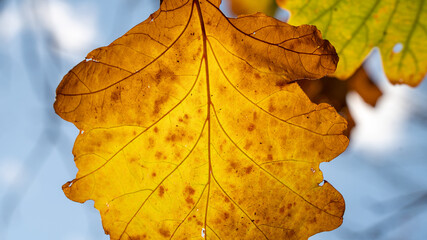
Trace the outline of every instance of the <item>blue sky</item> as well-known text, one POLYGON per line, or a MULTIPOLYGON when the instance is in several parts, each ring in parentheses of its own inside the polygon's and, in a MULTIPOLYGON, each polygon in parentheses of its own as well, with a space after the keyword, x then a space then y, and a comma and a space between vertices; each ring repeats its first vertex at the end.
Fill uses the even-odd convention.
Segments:
MULTIPOLYGON (((0 147, 0 240, 34 239, 83 240, 110 239, 104 234, 98 211, 93 208, 93 201, 82 204, 72 202, 63 195, 61 185, 75 177, 76 170, 71 152, 78 131, 73 125, 60 119, 53 111, 55 89, 64 75, 93 49, 106 45, 146 18, 158 8, 158 2, 153 0, 100 1, 30 0, 15 1, 9 0, 0 4, 0 147)), ((342 227, 332 232, 319 234, 309 239, 362 239, 375 233, 376 239, 427 239, 427 159, 427 108, 424 104, 427 99, 427 82, 414 89, 404 86, 390 86, 382 71, 378 50, 374 50, 366 67, 384 92, 375 109, 368 106, 355 94, 350 94, 348 99, 358 125, 354 131, 348 150, 332 162, 320 165, 325 178, 344 195, 347 207, 342 227)))

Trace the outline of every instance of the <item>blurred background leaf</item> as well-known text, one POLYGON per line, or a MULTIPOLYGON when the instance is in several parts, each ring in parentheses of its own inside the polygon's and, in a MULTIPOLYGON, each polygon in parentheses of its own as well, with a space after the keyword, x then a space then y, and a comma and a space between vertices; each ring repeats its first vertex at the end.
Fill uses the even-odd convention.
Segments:
POLYGON ((382 56, 384 68, 391 83, 407 84, 411 86, 417 86, 425 76, 427 71, 427 5, 424 0, 403 1, 397 0, 385 0, 371 1, 349 0, 340 1, 322 0, 315 1, 305 0, 276 0, 279 6, 290 11, 292 15, 289 20, 290 24, 295 25, 308 24, 317 26, 324 38, 329 40, 335 47, 340 59, 335 75, 341 79, 345 79, 352 75, 365 59, 367 55, 371 52, 373 47, 378 47, 382 56))

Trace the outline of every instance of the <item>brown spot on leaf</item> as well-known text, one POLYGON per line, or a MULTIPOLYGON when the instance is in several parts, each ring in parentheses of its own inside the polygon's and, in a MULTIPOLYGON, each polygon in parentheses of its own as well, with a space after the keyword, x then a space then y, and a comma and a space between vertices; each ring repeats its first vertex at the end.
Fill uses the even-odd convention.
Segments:
POLYGON ((112 92, 111 95, 111 101, 116 102, 120 99, 120 92, 112 92))
POLYGON ((287 231, 286 234, 286 238, 284 239, 293 239, 295 235, 295 231, 291 229, 287 231))
POLYGON ((156 177, 157 173, 156 175, 156 172, 152 172, 151 176, 154 177, 156 177))
POLYGON ((251 141, 247 141, 244 147, 245 150, 249 150, 252 145, 252 142, 251 141))
POLYGON ((185 189, 185 193, 186 193, 191 196, 192 195, 196 194, 195 193, 195 189, 190 186, 187 186, 185 189))
POLYGON ((159 113, 162 105, 167 101, 168 97, 166 96, 163 96, 159 97, 156 101, 155 99, 154 104, 153 115, 155 115, 159 113))
POLYGON ((231 161, 230 166, 230 171, 235 170, 236 170, 236 172, 238 171, 235 169, 237 169, 239 165, 238 164, 237 162, 231 161))
POLYGON ((185 116, 179 118, 178 121, 185 124, 188 124, 188 120, 189 118, 188 114, 183 115, 185 116))
POLYGON ((108 132, 105 134, 105 139, 107 140, 111 140, 112 138, 112 134, 108 132))
POLYGON ((173 142, 177 142, 181 141, 185 138, 187 137, 187 139, 191 141, 193 138, 193 136, 187 136, 187 132, 183 129, 176 128, 176 129, 170 132, 166 138, 166 141, 173 142))
POLYGON ((247 130, 249 131, 253 131, 255 129, 255 125, 252 123, 248 126, 247 130))
POLYGON ((121 93, 120 89, 116 90, 111 93, 111 101, 116 102, 120 99, 121 95, 121 93))
POLYGON ((287 84, 285 80, 280 80, 276 82, 276 86, 281 87, 283 87, 287 84))
POLYGON ((194 198, 192 198, 189 196, 185 199, 187 203, 193 205, 195 203, 193 199, 194 198))
POLYGON ((246 174, 250 174, 252 172, 253 168, 253 166, 248 166, 250 167, 247 167, 244 169, 246 174))
POLYGON ((280 213, 284 213, 285 207, 281 207, 279 210, 280 213))
POLYGON ((176 142, 175 141, 177 140, 177 136, 174 134, 169 135, 166 139, 168 141, 176 142))
POLYGON ((154 139, 150 137, 148 140, 149 143, 148 146, 149 149, 154 147, 155 145, 155 140, 154 139))
POLYGON ((261 77, 259 73, 255 72, 254 75, 257 80, 259 80, 261 77))
POLYGON ((224 220, 227 220, 230 216, 231 215, 227 212, 224 212, 223 217, 224 220))
POLYGON ((147 235, 145 234, 141 235, 133 235, 129 236, 129 239, 134 240, 142 240, 147 239, 147 235))
POLYGON ((158 72, 155 74, 154 81, 158 84, 160 83, 162 76, 163 71, 161 67, 158 72))
POLYGON ((158 194, 160 197, 164 197, 163 196, 165 192, 165 188, 162 186, 161 187, 160 185, 158 194))
POLYGON ((160 82, 166 80, 164 79, 168 79, 167 82, 175 81, 176 80, 176 76, 173 70, 171 69, 166 65, 162 65, 159 70, 156 74, 154 79, 157 84, 157 86, 160 82))
POLYGON ((164 237, 166 238, 170 236, 171 235, 169 230, 163 227, 159 229, 159 233, 164 237))
POLYGON ((273 105, 271 102, 268 108, 269 113, 270 112, 274 112, 276 109, 273 105))
POLYGON ((158 128, 157 127, 153 127, 155 128, 153 129, 155 133, 158 133, 158 128))
POLYGON ((275 166, 279 168, 283 167, 284 163, 282 162, 277 162, 276 161, 275 166))
POLYGON ((273 160, 273 155, 272 154, 268 154, 267 157, 268 160, 273 160))
POLYGON ((155 158, 159 160, 159 158, 160 160, 163 154, 161 152, 157 151, 155 154, 155 158))

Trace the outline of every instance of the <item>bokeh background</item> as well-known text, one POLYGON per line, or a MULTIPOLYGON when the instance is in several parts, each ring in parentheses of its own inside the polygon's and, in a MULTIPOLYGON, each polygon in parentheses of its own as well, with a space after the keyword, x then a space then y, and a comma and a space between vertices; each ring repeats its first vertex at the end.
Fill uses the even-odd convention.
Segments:
MULTIPOLYGON (((79 240, 93 240, 110 239, 103 232, 100 216, 91 201, 81 204, 68 200, 62 192, 61 185, 74 178, 77 171, 71 151, 78 130, 71 124, 62 120, 55 114, 52 106, 55 98, 55 90, 64 75, 94 48, 107 45, 135 25, 144 20, 159 7, 159 0, 106 0, 102 1, 86 0, 0 0, 0 240, 40 239, 79 240)), ((334 231, 317 234, 309 240, 368 239, 400 239, 427 240, 427 124, 427 81, 414 89, 404 86, 393 86, 388 83, 383 72, 378 50, 373 50, 364 66, 367 72, 384 93, 374 109, 368 105, 354 92, 347 96, 349 107, 357 124, 352 133, 350 145, 346 151, 332 162, 321 164, 325 179, 342 193, 346 201, 346 209, 343 226, 334 231)), ((227 15, 233 16, 225 0, 221 8, 227 15)), ((287 18, 287 13, 280 10, 277 16, 283 20, 287 18)))

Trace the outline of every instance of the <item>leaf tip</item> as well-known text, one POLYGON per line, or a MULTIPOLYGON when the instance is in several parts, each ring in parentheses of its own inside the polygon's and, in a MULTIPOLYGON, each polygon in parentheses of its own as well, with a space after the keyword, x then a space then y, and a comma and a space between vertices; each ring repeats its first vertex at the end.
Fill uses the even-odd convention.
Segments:
POLYGON ((73 181, 68 181, 67 183, 63 184, 62 189, 65 195, 69 198, 71 191, 71 187, 73 183, 73 181))

